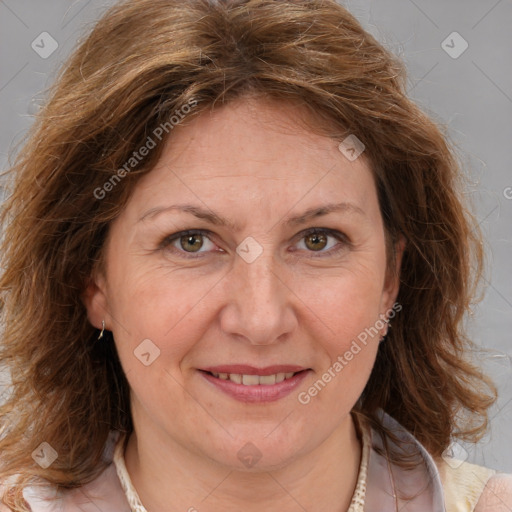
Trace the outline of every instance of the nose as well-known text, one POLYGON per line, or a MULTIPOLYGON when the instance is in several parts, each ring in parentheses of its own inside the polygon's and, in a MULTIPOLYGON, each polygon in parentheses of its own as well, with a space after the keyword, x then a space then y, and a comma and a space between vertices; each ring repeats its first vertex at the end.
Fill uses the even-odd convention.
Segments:
POLYGON ((297 327, 297 318, 295 312, 295 303, 296 297, 291 289, 285 281, 283 272, 276 263, 270 250, 265 250, 256 260, 249 263, 237 254, 233 269, 228 275, 224 284, 224 306, 221 312, 220 324, 224 333, 241 338, 254 345, 269 345, 283 340, 297 327))

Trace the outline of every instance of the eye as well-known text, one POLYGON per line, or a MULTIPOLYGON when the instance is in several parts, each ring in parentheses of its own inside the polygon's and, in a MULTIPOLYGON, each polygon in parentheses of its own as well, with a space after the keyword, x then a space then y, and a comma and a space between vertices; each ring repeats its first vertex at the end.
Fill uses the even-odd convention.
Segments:
POLYGON ((208 240, 211 245, 215 245, 209 240, 207 231, 201 230, 188 230, 174 234, 167 237, 160 243, 159 248, 163 249, 167 249, 171 248, 179 252, 192 255, 187 257, 197 257, 195 256, 191 256, 195 253, 206 252, 213 247, 209 248, 207 243, 206 245, 206 251, 200 251, 205 245, 204 239, 208 240))
MULTIPOLYGON (((304 246, 308 252, 318 252, 320 257, 336 254, 350 245, 350 242, 346 236, 341 232, 327 228, 313 228, 299 234, 300 242, 304 242, 304 246), (328 245, 328 238, 333 238, 339 241, 338 247, 333 249, 336 244, 332 244, 327 250, 323 251, 328 245)), ((317 257, 316 255, 312 257, 317 257)))

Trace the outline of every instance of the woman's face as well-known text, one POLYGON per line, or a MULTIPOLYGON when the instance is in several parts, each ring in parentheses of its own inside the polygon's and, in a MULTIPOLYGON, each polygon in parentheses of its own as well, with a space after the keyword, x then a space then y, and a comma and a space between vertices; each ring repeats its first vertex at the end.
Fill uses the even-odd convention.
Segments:
POLYGON ((212 113, 204 113, 185 126, 175 127, 157 166, 140 180, 123 213, 112 223, 107 242, 105 274, 96 276, 86 298, 90 322, 100 328, 102 318, 113 335, 130 388, 136 434, 176 444, 212 462, 239 467, 249 456, 262 457, 258 467, 275 468, 315 449, 344 424, 370 376, 381 334, 386 330, 381 318, 393 307, 399 279, 387 275, 384 230, 373 178, 363 156, 351 161, 345 157, 334 140, 300 129, 296 121, 300 111, 290 105, 246 99, 231 103, 212 113), (201 230, 187 235, 177 233, 188 230, 201 230))

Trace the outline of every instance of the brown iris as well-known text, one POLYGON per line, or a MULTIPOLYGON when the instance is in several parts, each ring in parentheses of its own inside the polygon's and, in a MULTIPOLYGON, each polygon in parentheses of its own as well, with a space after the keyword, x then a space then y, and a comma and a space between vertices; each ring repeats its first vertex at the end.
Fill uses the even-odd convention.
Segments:
POLYGON ((306 242, 306 246, 311 249, 315 251, 323 249, 326 245, 327 241, 327 235, 320 233, 311 233, 305 236, 306 242), (318 246, 319 243, 322 246, 318 246), (311 245, 308 243, 311 242, 311 245))
POLYGON ((180 237, 180 244, 186 251, 190 252, 196 252, 202 247, 203 243, 202 239, 202 235, 198 234, 191 234, 180 237), (187 250, 186 244, 189 244, 191 249, 190 251, 187 250))

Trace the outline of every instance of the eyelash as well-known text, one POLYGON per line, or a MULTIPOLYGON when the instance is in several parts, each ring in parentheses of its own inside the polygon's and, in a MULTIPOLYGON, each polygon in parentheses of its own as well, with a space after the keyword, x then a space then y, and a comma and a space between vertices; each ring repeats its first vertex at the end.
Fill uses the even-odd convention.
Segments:
MULTIPOLYGON (((351 242, 345 234, 339 231, 328 228, 311 228, 302 232, 297 235, 299 241, 309 235, 314 234, 325 234, 333 237, 343 243, 337 248, 332 248, 325 252, 318 252, 319 255, 311 256, 313 258, 329 256, 337 254, 348 246, 351 247, 351 242)), ((169 248, 174 241, 184 236, 201 235, 210 239, 211 232, 207 230, 193 229, 179 232, 165 237, 161 242, 157 248, 161 250, 169 248)), ((189 253, 178 249, 174 247, 171 248, 179 252, 183 257, 193 259, 203 257, 199 255, 205 252, 189 253), (196 256, 192 254, 198 254, 196 256)), ((313 253, 316 251, 308 251, 313 253)))

